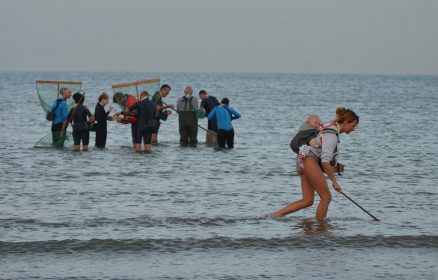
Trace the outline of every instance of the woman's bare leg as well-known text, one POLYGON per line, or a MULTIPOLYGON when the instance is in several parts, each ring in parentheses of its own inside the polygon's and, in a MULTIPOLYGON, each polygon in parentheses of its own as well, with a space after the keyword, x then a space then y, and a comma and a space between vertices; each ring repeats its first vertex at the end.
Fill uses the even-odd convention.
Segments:
POLYGON ((331 194, 328 185, 321 169, 317 161, 311 158, 304 158, 304 174, 314 189, 318 194, 320 198, 320 202, 317 208, 316 215, 316 219, 320 221, 325 219, 327 215, 329 205, 331 201, 331 194))
POLYGON ((276 218, 282 217, 286 215, 311 206, 313 205, 314 197, 315 190, 314 189, 310 184, 308 180, 304 175, 305 174, 300 174, 301 186, 302 190, 303 198, 297 201, 291 203, 282 208, 271 215, 276 218))
POLYGON ((74 145, 74 151, 80 151, 80 145, 74 145))
POLYGON ((88 151, 88 145, 83 145, 82 150, 84 151, 88 151))

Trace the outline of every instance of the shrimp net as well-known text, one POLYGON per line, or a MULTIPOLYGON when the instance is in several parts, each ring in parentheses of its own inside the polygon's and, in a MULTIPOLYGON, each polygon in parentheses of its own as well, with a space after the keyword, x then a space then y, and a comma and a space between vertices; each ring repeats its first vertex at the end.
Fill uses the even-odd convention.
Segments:
MULTIPOLYGON (((56 99, 60 97, 60 90, 63 88, 68 88, 74 93, 80 91, 81 89, 82 82, 60 81, 48 81, 36 80, 36 88, 39 100, 42 107, 45 112, 50 112, 52 104, 56 99)), ((74 102, 72 99, 66 101, 69 110, 73 106, 74 102)))
POLYGON ((62 136, 61 137, 61 132, 56 132, 47 135, 41 138, 34 146, 34 148, 60 148, 73 146, 73 137, 71 132, 67 132, 62 136))
MULTIPOLYGON (((50 81, 36 80, 36 88, 39 100, 42 107, 45 112, 50 112, 52 103, 57 99, 61 97, 60 92, 62 88, 66 88, 70 89, 73 93, 81 91, 82 82, 68 81, 50 81)), ((73 138, 71 132, 66 132, 62 136, 60 131, 43 136, 34 146, 36 148, 61 148, 65 146, 73 146, 73 138)), ((74 103, 72 99, 66 101, 69 110, 73 107, 74 103)))
POLYGON ((140 101, 140 96, 141 92, 145 91, 149 93, 149 99, 152 99, 152 97, 156 92, 160 90, 160 78, 145 80, 139 81, 120 84, 114 85, 112 87, 114 95, 112 99, 118 103, 123 110, 125 105, 124 99, 126 95, 131 95, 135 97, 140 101))

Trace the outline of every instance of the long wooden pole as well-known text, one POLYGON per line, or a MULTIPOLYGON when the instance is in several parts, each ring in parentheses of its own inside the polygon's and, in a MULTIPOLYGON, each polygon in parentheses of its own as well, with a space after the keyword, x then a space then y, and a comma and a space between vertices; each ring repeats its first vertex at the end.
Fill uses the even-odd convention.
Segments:
POLYGON ((79 101, 74 108, 71 115, 69 119, 67 119, 64 121, 60 136, 63 137, 68 126, 68 123, 70 123, 76 111, 79 106, 79 105, 83 99, 85 95, 85 92, 81 97, 79 101))

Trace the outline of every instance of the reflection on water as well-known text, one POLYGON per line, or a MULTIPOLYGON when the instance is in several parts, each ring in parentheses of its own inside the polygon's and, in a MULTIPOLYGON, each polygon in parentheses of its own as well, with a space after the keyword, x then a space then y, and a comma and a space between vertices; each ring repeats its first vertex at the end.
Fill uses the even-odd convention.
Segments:
POLYGON ((304 234, 307 235, 322 235, 328 233, 332 226, 330 224, 327 220, 323 220, 319 221, 320 220, 306 219, 300 219, 296 226, 296 228, 298 228, 302 229, 304 234))

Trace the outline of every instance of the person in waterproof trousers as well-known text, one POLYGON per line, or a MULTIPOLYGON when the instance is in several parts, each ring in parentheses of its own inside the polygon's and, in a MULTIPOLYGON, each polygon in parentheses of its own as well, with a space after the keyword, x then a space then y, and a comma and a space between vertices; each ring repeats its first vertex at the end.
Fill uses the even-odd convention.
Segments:
POLYGON ((54 118, 52 122, 51 130, 52 134, 52 142, 54 146, 59 147, 63 147, 64 140, 61 140, 61 136, 60 136, 64 123, 67 118, 68 114, 68 107, 66 101, 72 96, 72 91, 68 88, 60 88, 59 94, 61 97, 52 102, 51 110, 54 114, 54 118))
POLYGON ((226 145, 231 150, 234 146, 234 130, 232 124, 232 120, 237 119, 241 117, 240 113, 239 113, 231 107, 229 105, 229 99, 224 97, 221 101, 221 105, 216 107, 212 110, 208 116, 208 119, 211 120, 215 118, 217 119, 218 127, 218 132, 217 137, 218 147, 224 149, 226 145))
POLYGON ((95 143, 95 147, 103 149, 106 145, 107 133, 107 120, 112 120, 112 118, 108 116, 112 110, 112 107, 110 107, 108 112, 106 112, 104 107, 108 104, 109 100, 109 97, 107 93, 103 92, 99 97, 95 109, 95 114, 94 114, 96 122, 95 130, 96 134, 95 143))
POLYGON ((190 146, 195 147, 197 144, 198 124, 198 120, 196 115, 196 111, 198 107, 198 99, 193 96, 193 91, 192 87, 188 85, 184 90, 184 96, 179 98, 177 102, 177 110, 179 117, 179 123, 180 143, 183 147, 190 146))
POLYGON ((166 121, 168 116, 171 115, 171 111, 167 108, 174 109, 174 105, 170 104, 164 104, 163 99, 164 98, 168 96, 171 90, 171 89, 170 85, 164 84, 160 87, 160 90, 155 93, 152 97, 151 101, 154 103, 155 107, 154 119, 155 121, 155 126, 153 129, 152 140, 152 144, 156 144, 157 145, 159 144, 158 137, 158 133, 160 128, 161 122, 162 121, 166 121))
MULTIPOLYGON (((201 102, 200 107, 202 107, 205 111, 205 115, 208 116, 212 110, 216 107, 220 105, 220 103, 217 98, 213 96, 208 94, 205 90, 200 90, 199 92, 199 96, 202 101, 201 102)), ((218 120, 214 119, 212 120, 208 120, 208 129, 217 133, 218 130, 217 125, 217 121, 218 120)))

